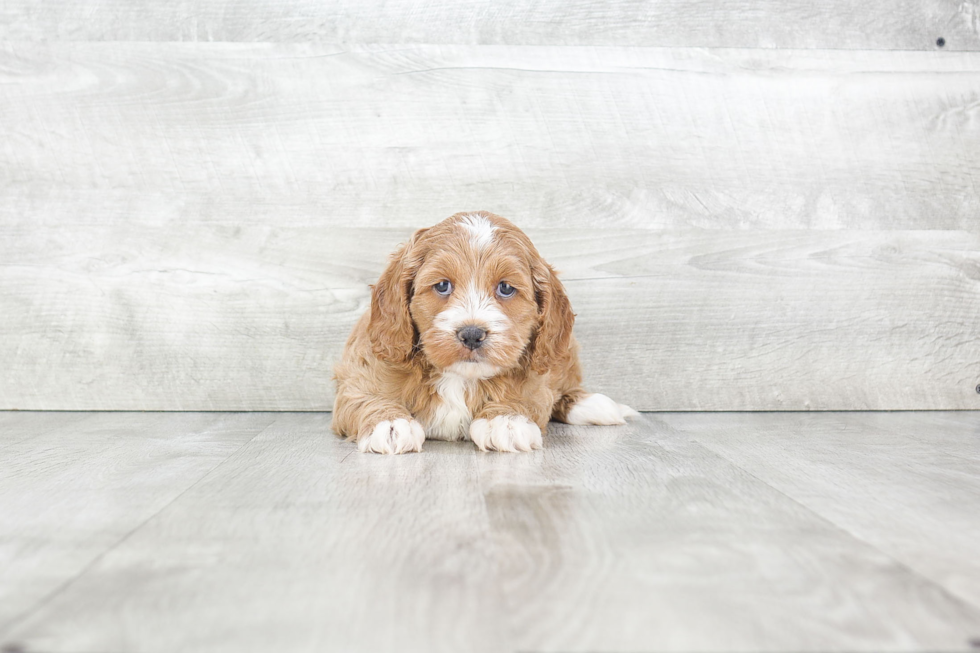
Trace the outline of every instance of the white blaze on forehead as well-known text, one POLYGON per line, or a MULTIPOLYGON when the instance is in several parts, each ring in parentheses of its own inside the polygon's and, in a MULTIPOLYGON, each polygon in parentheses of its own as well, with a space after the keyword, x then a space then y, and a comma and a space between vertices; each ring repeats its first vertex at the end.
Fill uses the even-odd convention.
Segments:
POLYGON ((505 329, 509 323, 508 318, 491 297, 473 286, 469 287, 460 293, 457 299, 455 292, 449 307, 439 313, 435 320, 435 327, 453 334, 464 325, 474 325, 484 327, 491 333, 505 329))
POLYGON ((493 234, 497 228, 484 216, 470 214, 462 217, 459 224, 469 231, 471 244, 478 249, 482 249, 490 245, 493 241, 493 234))

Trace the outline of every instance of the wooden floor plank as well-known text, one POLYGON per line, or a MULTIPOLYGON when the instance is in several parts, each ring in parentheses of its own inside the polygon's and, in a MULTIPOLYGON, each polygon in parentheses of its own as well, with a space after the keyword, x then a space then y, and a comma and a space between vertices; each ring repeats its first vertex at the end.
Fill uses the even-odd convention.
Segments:
MULTIPOLYGON (((71 549, 54 550, 44 562, 7 556, 6 575, 17 582, 11 599, 35 606, 0 634, 0 644, 51 653, 304 650, 667 651, 966 651, 980 631, 980 609, 964 590, 969 577, 934 572, 976 565, 967 544, 979 521, 968 507, 978 502, 976 431, 964 413, 923 413, 896 428, 894 418, 878 414, 648 415, 626 428, 551 426, 544 450, 528 455, 479 454, 470 443, 426 443, 423 454, 394 457, 361 454, 328 432, 329 414, 237 415, 233 429, 262 431, 196 482, 103 552, 38 605, 24 590, 70 558, 71 549), (918 557, 854 527, 861 510, 909 527, 886 534, 902 544, 919 537, 918 557), (783 476, 759 474, 759 454, 785 469, 783 476), (939 539, 962 527, 963 535, 944 548, 927 531, 932 527, 939 539), (743 451, 746 468, 729 462, 743 451), (942 487, 952 505, 944 507, 938 495, 942 487)), ((97 532, 121 528, 131 510, 101 521, 83 505, 120 505, 180 459, 205 460, 204 448, 232 446, 203 415, 173 415, 165 425, 155 416, 130 414, 123 419, 96 414, 87 425, 88 448, 67 436, 64 448, 38 438, 25 441, 11 480, 0 480, 4 498, 20 487, 19 524, 4 523, 2 532, 24 532, 31 506, 49 506, 54 485, 77 492, 91 485, 78 506, 61 494, 61 510, 39 510, 68 525, 63 542, 79 542, 81 522, 97 532), (172 437, 169 461, 154 452, 172 437)), ((38 544, 60 537, 49 528, 34 531, 38 544)))
POLYGON ((103 413, 80 419, 74 414, 25 414, 27 423, 18 427, 25 432, 31 430, 30 422, 47 426, 60 419, 64 425, 4 447, 0 460, 0 632, 84 571, 93 562, 241 446, 272 420, 262 415, 103 413))
POLYGON ((38 437, 56 429, 61 429, 71 426, 78 426, 80 422, 87 420, 94 415, 90 412, 64 412, 54 411, 48 412, 0 410, 0 450, 32 438, 38 437))
POLYGON ((43 651, 376 651, 507 651, 499 613, 492 549, 472 445, 427 443, 425 455, 390 457, 363 455, 328 432, 329 415, 287 414, 102 559, 81 578, 10 632, 7 637, 43 651))
POLYGON ((662 416, 666 424, 717 453, 915 571, 980 608, 980 558, 977 553, 980 532, 980 412, 914 413, 764 414, 701 415, 692 413, 662 416))
MULTIPOLYGON (((980 609, 968 604, 683 435, 677 438, 657 417, 647 417, 642 424, 626 431, 601 427, 559 427, 543 452, 516 460, 491 455, 480 459, 507 610, 519 651, 690 651, 963 650, 980 625, 980 609)), ((732 434, 732 447, 752 435, 751 429, 732 434)))

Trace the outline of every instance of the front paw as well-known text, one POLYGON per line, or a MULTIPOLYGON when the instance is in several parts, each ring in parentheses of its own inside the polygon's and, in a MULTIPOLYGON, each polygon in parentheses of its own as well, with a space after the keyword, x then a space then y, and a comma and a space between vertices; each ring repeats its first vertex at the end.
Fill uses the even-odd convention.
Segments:
POLYGON ((528 452, 542 447, 542 436, 541 431, 537 424, 522 415, 501 415, 488 420, 483 418, 475 420, 471 423, 469 431, 470 439, 483 451, 493 450, 504 452, 528 452))
POLYGON ((420 423, 412 419, 399 418, 391 421, 386 420, 379 423, 374 427, 370 434, 363 437, 358 441, 358 447, 361 452, 372 452, 386 454, 396 454, 421 451, 425 435, 424 430, 420 423))

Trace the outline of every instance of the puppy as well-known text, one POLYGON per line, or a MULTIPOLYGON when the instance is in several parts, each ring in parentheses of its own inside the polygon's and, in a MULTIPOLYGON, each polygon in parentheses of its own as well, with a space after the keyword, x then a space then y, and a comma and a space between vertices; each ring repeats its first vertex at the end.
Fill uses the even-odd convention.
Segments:
POLYGON ((487 212, 459 213, 432 227, 419 230, 395 251, 372 292, 371 307, 355 325, 334 375, 338 386, 331 427, 337 434, 356 441, 361 452, 398 453, 421 451, 424 439, 471 440, 483 451, 524 452, 540 448, 549 418, 572 424, 622 424, 637 412, 601 394, 591 394, 583 389, 577 345, 572 333, 574 315, 565 292, 552 267, 542 259, 528 237, 508 220, 487 212))

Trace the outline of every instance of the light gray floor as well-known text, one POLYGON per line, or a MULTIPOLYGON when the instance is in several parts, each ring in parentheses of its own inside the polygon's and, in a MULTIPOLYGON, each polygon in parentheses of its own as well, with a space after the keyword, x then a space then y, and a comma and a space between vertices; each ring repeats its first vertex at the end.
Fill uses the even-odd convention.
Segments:
POLYGON ((0 413, 0 646, 29 652, 248 651, 871 651, 977 650, 980 643, 980 413, 648 413, 630 427, 551 427, 544 450, 531 454, 481 454, 472 445, 428 442, 422 454, 393 457, 360 454, 328 432, 329 413, 23 413, 0 413))

